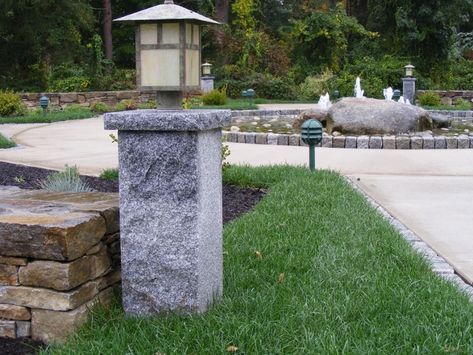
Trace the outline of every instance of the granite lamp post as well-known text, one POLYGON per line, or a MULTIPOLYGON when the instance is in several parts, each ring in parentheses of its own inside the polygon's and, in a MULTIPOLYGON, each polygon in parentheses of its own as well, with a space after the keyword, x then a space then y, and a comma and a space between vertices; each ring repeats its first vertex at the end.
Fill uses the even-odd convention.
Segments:
POLYGON ((182 105, 183 93, 195 90, 200 90, 201 80, 200 70, 201 66, 201 26, 205 24, 219 24, 218 22, 175 4, 172 0, 165 0, 164 3, 115 20, 135 23, 136 32, 136 55, 137 87, 142 90, 155 90, 157 94, 157 103, 160 108, 180 109, 182 105))
POLYGON ((414 103, 415 98, 416 86, 416 78, 413 77, 413 71, 415 68, 413 65, 409 64, 404 67, 405 69, 405 76, 406 77, 402 78, 403 84, 403 95, 404 99, 408 99, 410 103, 414 103))
MULTIPOLYGON (((123 305, 127 315, 150 315, 175 311, 187 313, 202 312, 222 294, 223 282, 221 144, 221 127, 231 124, 231 112, 227 110, 144 110, 110 113, 105 116, 105 129, 118 130, 120 202, 120 226, 123 305)), ((200 27, 195 24, 201 16, 167 1, 163 4, 124 18, 145 19, 147 15, 153 21, 138 24, 138 40, 142 63, 146 67, 151 62, 164 63, 172 66, 171 71, 181 79, 174 81, 166 70, 152 67, 143 70, 143 65, 139 74, 141 83, 160 91, 167 104, 174 102, 184 90, 199 84, 200 74, 200 27), (156 18, 171 13, 183 21, 156 23, 156 18), (178 38, 180 44, 177 49, 171 42, 178 38), (171 48, 169 56, 164 53, 171 48)))
POLYGON ((203 93, 208 93, 214 90, 214 81, 215 77, 211 74, 212 64, 211 64, 207 62, 203 64, 202 65, 202 71, 201 88, 203 93))

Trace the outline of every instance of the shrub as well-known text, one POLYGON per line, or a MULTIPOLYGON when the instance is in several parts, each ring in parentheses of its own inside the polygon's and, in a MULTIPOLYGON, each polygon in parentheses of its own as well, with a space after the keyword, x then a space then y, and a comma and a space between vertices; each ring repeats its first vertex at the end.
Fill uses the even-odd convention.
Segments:
POLYGON ((203 104, 207 106, 221 106, 226 104, 227 102, 227 97, 225 88, 223 88, 218 90, 214 90, 203 96, 203 104))
POLYGON ((136 102, 132 99, 127 99, 129 100, 124 100, 115 106, 115 109, 118 111, 132 110, 136 110, 137 108, 138 107, 136 102))
POLYGON ((312 101, 317 99, 326 92, 330 92, 330 80, 334 76, 330 70, 327 70, 316 76, 310 76, 306 78, 304 82, 300 86, 300 94, 299 98, 302 100, 308 100, 312 101))
POLYGON ((441 104, 441 100, 438 94, 433 92, 427 92, 420 95, 419 100, 421 106, 428 106, 433 107, 440 106, 441 104))
POLYGON ((22 115, 26 113, 26 107, 21 100, 20 96, 12 91, 8 90, 0 91, 0 116, 17 116, 22 115))
POLYGON ((100 177, 100 179, 108 181, 114 181, 114 182, 118 181, 119 177, 119 173, 118 169, 105 169, 101 172, 100 177))
POLYGON ((466 100, 459 98, 461 99, 458 99, 454 100, 453 105, 454 103, 455 108, 462 110, 470 110, 471 108, 471 103, 466 100))
POLYGON ((0 149, 6 149, 11 148, 16 146, 14 142, 0 134, 0 149))
POLYGON ((64 171, 51 174, 45 180, 41 181, 39 185, 43 189, 50 191, 59 192, 90 192, 95 191, 81 180, 79 172, 76 166, 70 167, 66 165, 64 171))
POLYGON ((155 109, 157 108, 157 104, 155 100, 149 100, 151 101, 140 103, 136 106, 140 109, 155 109))
POLYGON ((90 109, 94 112, 99 113, 103 113, 112 112, 113 110, 113 108, 106 104, 102 102, 95 102, 91 104, 90 109))

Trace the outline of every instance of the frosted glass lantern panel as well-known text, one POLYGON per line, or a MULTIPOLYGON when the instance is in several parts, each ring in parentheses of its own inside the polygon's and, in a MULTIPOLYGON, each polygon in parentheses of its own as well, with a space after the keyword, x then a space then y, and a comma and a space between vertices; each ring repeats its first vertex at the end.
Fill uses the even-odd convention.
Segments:
POLYGON ((198 50, 186 50, 186 86, 196 86, 200 85, 199 81, 200 69, 200 54, 198 50))
POLYGON ((157 24, 143 24, 140 26, 141 38, 141 44, 146 45, 153 45, 158 43, 157 26, 157 24))
POLYGON ((162 43, 165 44, 179 44, 180 34, 180 27, 179 23, 164 23, 162 26, 162 43))
POLYGON ((186 44, 192 44, 192 24, 186 24, 186 44))
POLYGON ((193 44, 196 45, 200 45, 200 26, 196 25, 193 25, 193 44))
POLYGON ((166 49, 168 50, 142 50, 141 55, 141 86, 180 86, 180 76, 179 65, 180 67, 179 53, 179 49, 172 50, 166 49))

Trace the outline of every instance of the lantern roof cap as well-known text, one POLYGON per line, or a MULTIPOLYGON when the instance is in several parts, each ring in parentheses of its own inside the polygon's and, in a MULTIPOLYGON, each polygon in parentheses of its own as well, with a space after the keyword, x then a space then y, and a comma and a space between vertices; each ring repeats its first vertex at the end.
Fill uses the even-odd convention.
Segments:
POLYGON ((180 21, 186 20, 200 23, 213 24, 220 24, 220 23, 202 15, 178 5, 175 5, 172 0, 167 0, 162 4, 146 9, 137 12, 114 20, 115 21, 124 21, 143 22, 180 21))

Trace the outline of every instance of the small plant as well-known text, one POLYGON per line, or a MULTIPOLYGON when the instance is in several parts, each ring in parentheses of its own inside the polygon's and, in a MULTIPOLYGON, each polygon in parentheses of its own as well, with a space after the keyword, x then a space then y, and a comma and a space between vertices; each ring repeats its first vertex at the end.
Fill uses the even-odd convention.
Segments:
POLYGON ((20 184, 22 184, 26 182, 25 178, 24 177, 20 175, 21 176, 15 176, 13 179, 14 182, 20 184))
POLYGON ((230 165, 230 163, 225 160, 230 156, 231 152, 229 147, 228 144, 224 144, 227 142, 223 139, 222 140, 222 152, 221 150, 222 158, 222 169, 225 171, 230 165))
POLYGON ((203 96, 203 104, 207 106, 222 106, 226 104, 227 102, 227 97, 226 90, 227 89, 223 88, 218 90, 214 90, 203 96))
POLYGON ((64 171, 54 173, 48 176, 45 180, 41 181, 39 185, 43 189, 50 191, 61 192, 90 192, 95 191, 81 180, 79 172, 76 166, 71 167, 66 164, 64 171))
POLYGON ((137 108, 138 107, 136 102, 132 99, 127 99, 129 100, 124 100, 118 104, 116 105, 115 109, 119 111, 132 110, 136 110, 137 108))
POLYGON ((440 106, 441 104, 441 100, 438 94, 434 92, 427 92, 422 94, 419 98, 420 104, 422 106, 428 106, 433 107, 440 106))
POLYGON ((112 134, 109 134, 110 139, 111 137, 112 143, 118 143, 118 137, 117 139, 116 135, 112 134))
POLYGON ((108 181, 112 181, 114 182, 118 181, 119 177, 119 173, 118 169, 114 168, 116 169, 105 169, 101 172, 100 177, 100 179, 108 181))
POLYGON ((0 149, 6 149, 15 147, 16 145, 14 142, 0 134, 0 149))
POLYGON ((90 109, 94 112, 99 113, 103 113, 112 112, 113 110, 114 109, 110 106, 102 102, 95 102, 91 104, 90 109))
POLYGON ((140 109, 156 109, 157 107, 156 101, 154 100, 149 100, 151 101, 141 103, 136 106, 140 109))
POLYGON ((471 108, 471 104, 466 100, 459 98, 461 99, 455 99, 453 103, 456 109, 463 110, 470 110, 471 108))
POLYGON ((0 116, 19 116, 25 114, 27 110, 19 95, 12 91, 8 90, 4 91, 0 90, 0 116))

